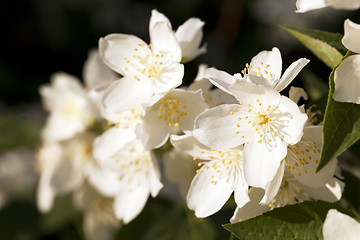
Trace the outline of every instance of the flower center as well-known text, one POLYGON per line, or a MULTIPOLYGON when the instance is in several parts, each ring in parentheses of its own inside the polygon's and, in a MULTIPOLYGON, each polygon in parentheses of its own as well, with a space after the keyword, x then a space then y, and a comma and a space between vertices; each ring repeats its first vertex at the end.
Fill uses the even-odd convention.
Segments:
POLYGON ((270 119, 268 115, 264 114, 259 114, 257 118, 258 122, 259 125, 263 125, 268 123, 270 119))
POLYGON ((270 208, 272 209, 276 207, 281 207, 288 204, 293 204, 298 202, 302 202, 306 200, 310 200, 311 199, 309 195, 299 186, 293 181, 295 180, 291 175, 291 174, 285 171, 284 177, 282 181, 281 185, 277 194, 269 205, 270 208))
POLYGON ((179 99, 167 98, 169 99, 165 99, 161 100, 161 103, 158 112, 158 117, 159 121, 161 119, 166 122, 168 126, 173 126, 178 127, 180 124, 180 119, 188 114, 186 110, 187 108, 188 107, 178 100, 179 99))
MULTIPOLYGON (((208 171, 210 177, 211 175, 211 180, 210 180, 212 184, 216 185, 218 181, 221 181, 222 179, 226 179, 226 182, 233 181, 237 181, 238 176, 242 170, 240 165, 241 159, 241 150, 228 150, 220 151, 222 150, 217 151, 212 148, 211 152, 200 152, 203 154, 207 154, 203 157, 211 161, 201 162, 198 165, 198 167, 202 167, 195 172, 198 173, 201 171, 208 171)), ((193 159, 196 160, 196 158, 193 159)))

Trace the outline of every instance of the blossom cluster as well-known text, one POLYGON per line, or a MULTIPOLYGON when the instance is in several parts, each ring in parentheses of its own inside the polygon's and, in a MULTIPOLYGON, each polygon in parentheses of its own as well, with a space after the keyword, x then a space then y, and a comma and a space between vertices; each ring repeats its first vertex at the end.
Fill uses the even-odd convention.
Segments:
POLYGON ((219 211, 234 193, 236 208, 231 222, 241 221, 274 208, 311 199, 319 199, 331 202, 340 200, 345 185, 335 176, 337 172, 337 158, 333 160, 317 173, 316 169, 320 158, 322 139, 322 124, 314 124, 312 111, 298 104, 300 98, 308 99, 303 88, 291 87, 287 96, 281 94, 308 63, 307 59, 301 58, 293 63, 282 73, 282 57, 278 48, 258 53, 240 72, 232 75, 212 67, 200 65, 197 77, 189 87, 182 86, 185 63, 206 52, 206 45, 201 43, 203 22, 197 18, 190 18, 175 31, 167 17, 154 9, 149 24, 150 44, 135 36, 126 34, 110 34, 99 40, 98 50, 92 50, 84 66, 83 76, 84 86, 76 77, 60 72, 53 75, 51 83, 40 88, 44 106, 50 114, 42 131, 42 146, 37 153, 38 166, 41 176, 38 188, 38 208, 43 212, 49 212, 56 196, 73 193, 75 206, 84 212, 84 231, 89 239, 105 239, 110 237, 116 228, 133 220, 143 209, 150 195, 155 198, 163 187, 159 159, 163 163, 165 175, 180 186, 188 207, 200 218, 207 217, 219 211), (165 153, 156 155, 154 149, 163 148, 165 153))

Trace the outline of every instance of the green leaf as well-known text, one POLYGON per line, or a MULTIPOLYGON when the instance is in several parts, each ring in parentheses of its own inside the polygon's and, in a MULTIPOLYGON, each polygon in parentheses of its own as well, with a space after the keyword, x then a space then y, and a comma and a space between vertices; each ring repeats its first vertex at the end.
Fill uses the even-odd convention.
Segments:
POLYGON ((292 35, 302 43, 311 51, 322 61, 331 68, 333 68, 338 65, 341 61, 343 56, 341 52, 346 52, 346 50, 341 43, 342 34, 336 34, 318 30, 308 29, 302 29, 298 28, 281 26, 281 27, 292 35))
POLYGON ((36 146, 39 140, 40 127, 35 123, 25 119, 18 114, 11 112, 3 113, 0 117, 0 151, 22 146, 26 146, 27 147, 32 146, 36 146))
POLYGON ((322 226, 329 209, 335 209, 352 217, 355 217, 353 213, 347 210, 341 206, 335 203, 330 203, 322 201, 308 201, 301 203, 287 206, 275 209, 258 216, 242 222, 224 225, 222 226, 240 239, 253 240, 275 240, 286 239, 290 240, 297 239, 302 239, 312 240, 323 239, 322 234, 322 226))
MULTIPOLYGON (((356 142, 360 137, 360 104, 346 103, 338 102, 333 99, 333 94, 335 89, 334 78, 334 74, 335 68, 330 75, 329 79, 330 83, 330 89, 328 99, 327 107, 325 111, 324 119, 323 132, 323 143, 320 161, 317 170, 318 171, 328 163, 328 162, 336 157, 356 142)), ((351 55, 351 52, 345 56, 351 55)))

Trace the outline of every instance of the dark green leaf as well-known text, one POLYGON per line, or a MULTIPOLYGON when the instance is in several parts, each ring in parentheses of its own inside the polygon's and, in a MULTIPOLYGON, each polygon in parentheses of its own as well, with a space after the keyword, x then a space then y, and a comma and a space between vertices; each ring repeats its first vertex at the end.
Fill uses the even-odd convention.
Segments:
POLYGON ((353 213, 335 203, 330 203, 322 201, 307 201, 305 202, 293 205, 288 205, 284 207, 275 209, 271 211, 245 221, 237 223, 224 225, 223 227, 235 235, 240 239, 253 240, 267 240, 265 239, 273 240, 286 239, 290 240, 299 239, 303 240, 322 239, 322 226, 329 209, 335 209, 351 216, 351 217, 355 217, 353 213))
POLYGON ((301 29, 299 28, 280 26, 285 30, 295 37, 302 43, 311 51, 322 61, 332 69, 340 63, 343 56, 341 52, 346 52, 346 50, 341 43, 342 34, 336 34, 318 30, 308 29, 301 29))
POLYGON ((335 68, 331 74, 329 78, 330 84, 330 89, 327 106, 324 117, 323 136, 323 144, 320 161, 317 170, 318 171, 328 163, 332 159, 336 157, 356 142, 360 137, 360 105, 358 104, 346 103, 338 102, 333 99, 333 95, 335 87, 334 80, 334 74, 335 68))

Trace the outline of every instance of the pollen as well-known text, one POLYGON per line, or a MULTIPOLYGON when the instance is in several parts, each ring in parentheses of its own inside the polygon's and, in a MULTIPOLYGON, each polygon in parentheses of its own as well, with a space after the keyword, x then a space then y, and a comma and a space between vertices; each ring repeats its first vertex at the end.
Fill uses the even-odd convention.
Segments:
POLYGON ((181 118, 187 115, 187 111, 184 109, 188 108, 181 102, 177 99, 172 98, 162 99, 161 102, 158 112, 158 118, 159 120, 163 119, 166 123, 168 126, 172 126, 179 127, 181 118), (184 110, 179 110, 182 109, 184 110))

